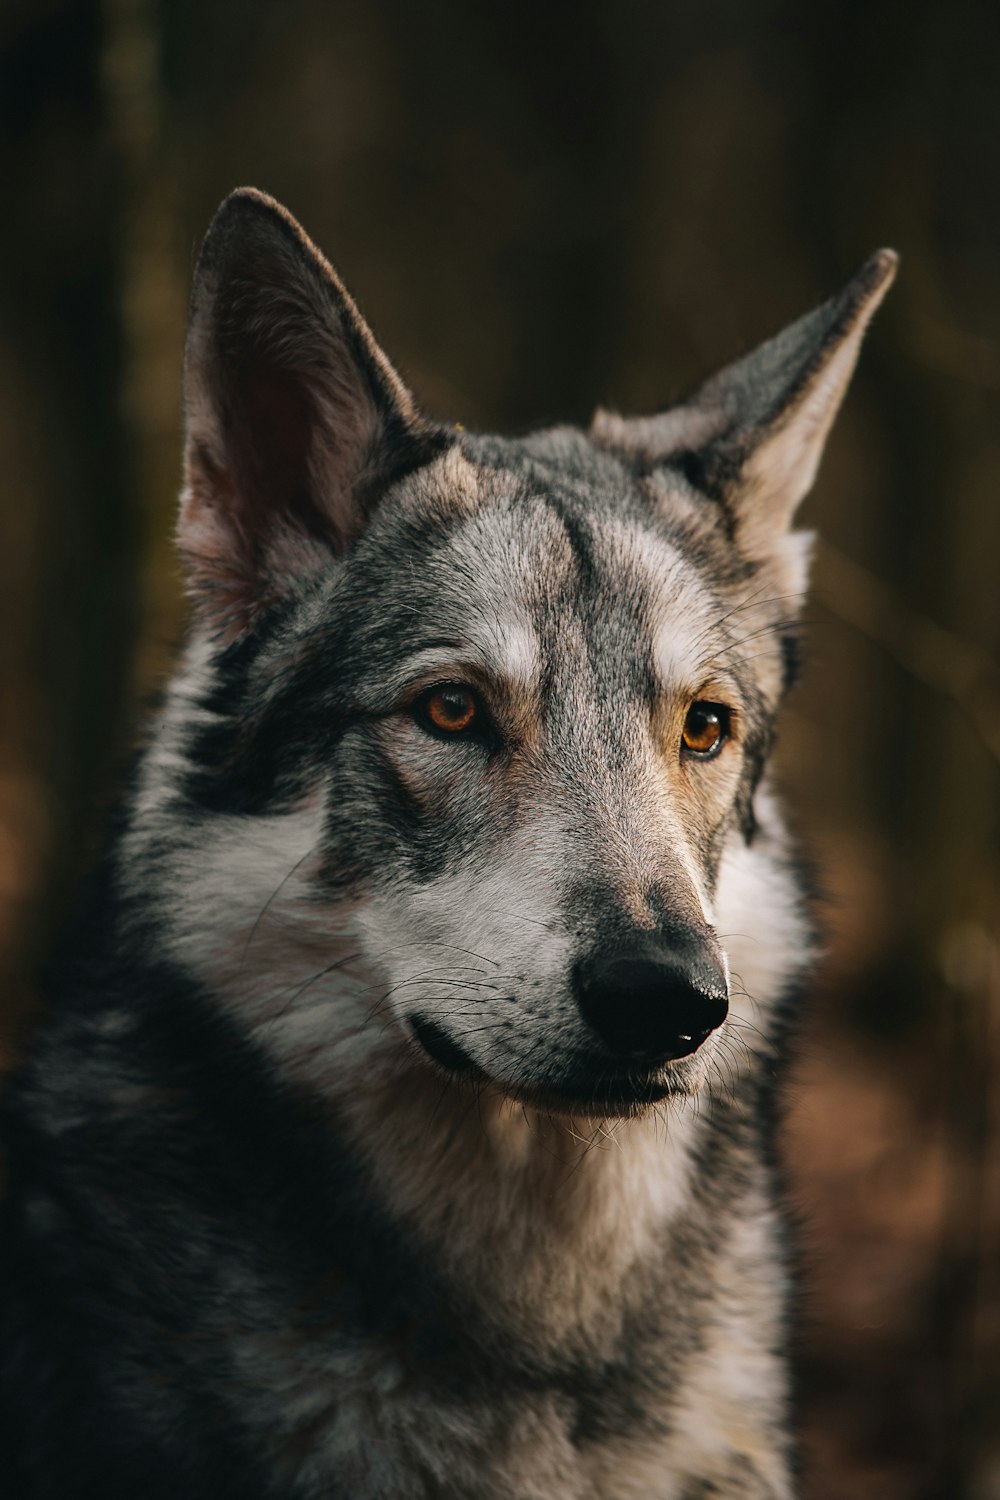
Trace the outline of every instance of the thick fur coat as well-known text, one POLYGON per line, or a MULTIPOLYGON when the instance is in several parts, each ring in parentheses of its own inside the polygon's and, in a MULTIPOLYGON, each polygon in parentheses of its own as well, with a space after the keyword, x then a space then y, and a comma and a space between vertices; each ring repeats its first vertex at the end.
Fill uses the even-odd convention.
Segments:
POLYGON ((789 530, 895 258, 882 251, 833 299, 661 415, 501 440, 435 425, 419 413, 333 272, 284 209, 247 189, 220 208, 198 263, 186 368, 187 449, 179 538, 195 601, 190 641, 138 766, 118 835, 76 935, 53 972, 53 1014, 5 1105, 9 1182, 0 1243, 0 1472, 11 1500, 430 1500, 789 1500, 784 1242, 770 1147, 771 1095, 784 1032, 811 956, 810 919, 765 768, 779 703, 793 675, 809 539, 789 530))

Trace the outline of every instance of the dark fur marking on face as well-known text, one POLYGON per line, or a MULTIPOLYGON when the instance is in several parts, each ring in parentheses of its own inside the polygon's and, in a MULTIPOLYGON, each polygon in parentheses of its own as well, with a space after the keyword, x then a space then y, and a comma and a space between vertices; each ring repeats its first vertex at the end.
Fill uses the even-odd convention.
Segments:
POLYGON ((803 664, 803 649, 800 632, 797 627, 786 627, 780 633, 780 643, 782 655, 782 691, 785 695, 796 685, 801 675, 803 664))
POLYGON ((594 544, 592 535, 577 509, 549 490, 544 495, 545 504, 559 519, 567 536, 577 569, 580 587, 584 590, 593 591, 597 578, 594 559, 594 544))
POLYGON ((754 807, 754 796, 764 774, 773 741, 774 732, 773 721, 769 718, 759 720, 746 735, 743 746, 743 767, 740 784, 735 803, 735 816, 747 843, 751 843, 758 827, 754 807))
POLYGON ((432 1060, 448 1071, 471 1077, 484 1077, 482 1071, 454 1039, 434 1022, 420 1015, 410 1016, 410 1024, 419 1042, 432 1060))
POLYGON ((197 705, 198 713, 186 747, 187 770, 180 782, 187 800, 205 812, 254 815, 285 811, 301 797, 308 787, 307 764, 317 743, 318 733, 330 734, 329 714, 322 716, 322 730, 308 686, 316 666, 312 662, 308 673, 296 672, 292 664, 282 670, 270 703, 261 691, 262 662, 272 653, 282 654, 281 639, 293 615, 288 602, 267 612, 252 631, 221 653, 214 663, 212 688, 197 705), (200 722, 207 714, 210 723, 200 722))
POLYGON ((727 453, 724 457, 711 450, 687 450, 671 455, 666 467, 675 469, 692 488, 717 507, 719 519, 730 541, 735 540, 735 519, 728 501, 739 478, 744 456, 734 451, 727 453))

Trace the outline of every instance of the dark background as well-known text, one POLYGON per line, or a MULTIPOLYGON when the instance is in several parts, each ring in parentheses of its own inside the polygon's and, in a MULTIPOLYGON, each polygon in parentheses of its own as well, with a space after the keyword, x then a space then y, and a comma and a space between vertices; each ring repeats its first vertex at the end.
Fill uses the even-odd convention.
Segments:
POLYGON ((806 1255, 798 1378, 810 1500, 995 1500, 1000 1494, 1000 1249, 998 861, 1000 681, 997 666, 1000 444, 1000 6, 759 0, 488 5, 304 0, 5 0, 0 13, 0 508, 0 952, 7 994, 0 1031, 9 1058, 37 1015, 31 972, 90 850, 141 700, 161 680, 183 621, 182 591, 170 541, 179 456, 179 375, 188 282, 199 239, 219 199, 245 181, 282 197, 336 262, 392 356, 431 412, 477 427, 587 418, 598 400, 636 411, 655 407, 834 290, 875 246, 892 243, 904 255, 900 279, 876 322, 804 521, 821 532, 807 680, 794 699, 781 748, 783 782, 825 873, 830 955, 809 1014, 789 1101, 786 1151, 806 1255))

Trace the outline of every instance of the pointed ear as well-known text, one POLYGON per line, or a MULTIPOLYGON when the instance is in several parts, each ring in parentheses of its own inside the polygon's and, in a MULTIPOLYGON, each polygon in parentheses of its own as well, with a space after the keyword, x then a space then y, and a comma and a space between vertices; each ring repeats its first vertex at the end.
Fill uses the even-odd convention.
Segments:
POLYGON ((865 329, 893 280, 898 258, 892 250, 881 250, 871 257, 839 294, 703 384, 688 400, 656 417, 627 420, 599 411, 592 433, 600 444, 619 450, 648 468, 666 464, 682 470, 695 487, 721 503, 731 519, 735 539, 749 558, 766 559, 788 527, 796 508, 813 483, 827 434, 845 393, 865 329))
POLYGON ((335 273, 286 209, 255 189, 240 189, 225 200, 212 221, 197 265, 185 362, 185 478, 178 537, 199 609, 216 628, 233 638, 289 590, 295 578, 325 565, 358 535, 381 490, 404 471, 428 460, 446 441, 424 421, 335 273))

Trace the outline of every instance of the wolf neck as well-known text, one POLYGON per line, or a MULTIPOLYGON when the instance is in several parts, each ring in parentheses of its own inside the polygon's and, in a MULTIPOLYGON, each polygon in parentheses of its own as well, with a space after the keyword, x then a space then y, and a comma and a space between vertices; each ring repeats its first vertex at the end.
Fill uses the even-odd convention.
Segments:
POLYGON ((610 1315, 620 1320, 628 1302, 622 1286, 663 1250, 671 1225, 686 1207, 699 1119, 689 1101, 681 1101, 658 1114, 630 1121, 606 1122, 555 1119, 485 1091, 478 1097, 429 1077, 400 1079, 355 1094, 343 1108, 343 1122, 367 1161, 382 1202, 468 1295, 478 1288, 510 1326, 520 1326, 527 1337, 559 1340, 593 1334, 610 1315))

